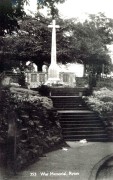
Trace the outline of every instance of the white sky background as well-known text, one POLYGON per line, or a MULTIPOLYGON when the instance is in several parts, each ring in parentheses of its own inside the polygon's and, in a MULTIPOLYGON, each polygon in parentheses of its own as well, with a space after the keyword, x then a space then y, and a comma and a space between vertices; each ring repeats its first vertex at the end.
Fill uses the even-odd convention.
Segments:
POLYGON ((66 0, 65 3, 61 4, 58 6, 61 14, 65 17, 70 18, 70 17, 74 17, 85 18, 83 17, 87 14, 97 14, 99 12, 104 12, 107 17, 109 17, 113 18, 113 0, 66 0))
MULTIPOLYGON (((82 18, 80 17, 84 18, 85 15, 88 14, 94 14, 92 13, 97 14, 99 12, 104 12, 107 17, 109 17, 113 18, 113 0, 64 0, 66 1, 62 4, 60 4, 59 3, 58 8, 60 12, 63 16, 64 17, 68 18, 75 17, 75 18, 77 17, 82 18)), ((29 11, 30 10, 34 12, 36 12, 37 8, 36 6, 37 0, 29 0, 30 7, 25 7, 25 9, 29 11)))

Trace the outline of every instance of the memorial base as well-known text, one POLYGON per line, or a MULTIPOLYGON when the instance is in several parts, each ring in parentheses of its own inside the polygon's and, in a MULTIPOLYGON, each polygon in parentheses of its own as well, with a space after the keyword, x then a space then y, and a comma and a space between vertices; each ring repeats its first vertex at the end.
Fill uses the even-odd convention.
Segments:
POLYGON ((59 66, 56 64, 51 64, 48 70, 48 79, 45 83, 45 85, 52 86, 53 86, 57 85, 61 83, 61 81, 59 77, 59 66))
POLYGON ((63 84, 59 78, 49 78, 45 83, 45 85, 50 86, 58 86, 62 84, 63 84))

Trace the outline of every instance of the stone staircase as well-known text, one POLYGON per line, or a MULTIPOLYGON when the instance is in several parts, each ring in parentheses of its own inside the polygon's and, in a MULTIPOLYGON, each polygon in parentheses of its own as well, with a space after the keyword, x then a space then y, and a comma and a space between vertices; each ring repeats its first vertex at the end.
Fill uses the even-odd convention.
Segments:
POLYGON ((68 91, 68 96, 59 96, 59 92, 58 95, 56 92, 55 96, 50 97, 52 98, 54 107, 57 109, 59 114, 61 126, 62 128, 62 133, 66 141, 78 141, 84 139, 88 140, 86 141, 90 141, 101 142, 108 141, 108 136, 105 129, 104 125, 100 118, 92 111, 88 109, 81 96, 74 96, 74 94, 70 96, 69 92, 68 91))
POLYGON ((52 98, 54 105, 55 108, 57 108, 57 110, 86 110, 89 108, 86 108, 86 106, 84 102, 81 97, 77 96, 55 96, 57 97, 53 96, 52 98))

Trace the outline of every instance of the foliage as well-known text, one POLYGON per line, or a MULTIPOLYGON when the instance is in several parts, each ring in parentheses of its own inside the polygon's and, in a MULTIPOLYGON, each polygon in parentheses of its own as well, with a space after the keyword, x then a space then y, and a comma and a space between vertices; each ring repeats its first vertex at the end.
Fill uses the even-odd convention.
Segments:
POLYGON ((96 88, 101 89, 99 88, 106 87, 111 90, 113 89, 113 78, 103 77, 105 78, 99 78, 97 82, 96 88))
MULTIPOLYGON (((11 33, 15 30, 18 31, 19 27, 20 29, 18 22, 18 18, 22 18, 21 19, 26 16, 24 9, 24 3, 25 3, 29 4, 29 0, 0 0, 0 36, 4 36, 6 34, 13 34, 11 33)), ((58 10, 55 5, 57 3, 62 3, 66 0, 53 0, 55 1, 47 0, 37 0, 38 5, 40 5, 37 7, 41 8, 45 6, 49 8, 50 10, 50 14, 51 14, 53 18, 57 15, 58 15, 58 10)))
MULTIPOLYGON (((57 31, 57 61, 62 63, 73 62, 77 62, 82 63, 85 65, 87 72, 91 71, 93 74, 98 76, 102 71, 102 64, 104 64, 106 68, 104 68, 106 72, 110 71, 111 60, 108 54, 107 43, 111 43, 113 40, 111 30, 113 26, 112 20, 101 15, 97 17, 104 20, 99 21, 100 24, 99 26, 94 25, 98 23, 95 16, 95 23, 93 19, 90 19, 90 21, 85 21, 83 24, 74 19, 66 20, 61 19, 56 17, 57 23, 61 26, 57 31), (100 30, 100 26, 103 30, 101 35, 100 30), (106 38, 106 41, 102 40, 106 38), (102 22, 105 21, 105 23, 102 22)), ((1 39, 0 56, 0 60, 2 68, 3 67, 11 68, 13 64, 13 66, 18 66, 20 61, 22 62, 22 66, 24 67, 26 61, 31 60, 38 65, 40 71, 44 61, 50 64, 51 40, 51 29, 47 25, 51 23, 52 19, 43 17, 39 12, 35 18, 26 17, 18 22, 20 27, 19 33, 14 33, 10 36, 5 36, 7 37, 1 39)))
POLYGON ((109 112, 113 112, 113 91, 106 88, 101 88, 100 90, 96 91, 93 92, 92 96, 90 96, 86 98, 86 102, 90 108, 94 111, 99 113, 99 114, 104 116, 105 114, 109 112))
POLYGON ((25 103, 23 102, 35 103, 35 105, 37 105, 41 104, 48 109, 52 109, 53 107, 53 105, 51 99, 47 98, 48 97, 43 97, 38 94, 38 91, 37 93, 34 91, 30 91, 32 90, 25 91, 24 89, 18 88, 12 88, 14 87, 10 88, 11 93, 12 97, 11 95, 12 98, 15 103, 19 102, 23 103, 21 102, 25 103))
MULTIPOLYGON (((1 54, 0 58, 1 64, 3 61, 3 65, 6 61, 12 64, 8 66, 11 68, 12 67, 18 66, 18 64, 21 60, 22 62, 22 66, 24 66, 26 61, 31 60, 35 62, 37 61, 37 56, 38 58, 38 62, 39 66, 43 63, 42 59, 44 59, 43 56, 46 55, 46 58, 50 59, 50 56, 48 52, 50 52, 50 45, 48 50, 47 51, 48 45, 47 43, 49 43, 46 39, 46 32, 48 36, 47 26, 46 18, 45 20, 43 17, 39 17, 41 18, 41 22, 36 19, 29 18, 25 18, 25 20, 24 21, 20 21, 19 24, 21 28, 21 31, 18 32, 18 34, 13 34, 12 36, 8 36, 2 39, 3 42, 1 48, 1 54), (5 58, 5 62, 4 60, 5 58)), ((4 66, 6 66, 5 64, 4 66)))
POLYGON ((14 14, 14 10, 12 6, 11 0, 1 0, 0 3, 0 36, 6 35, 4 34, 6 33, 11 34, 12 31, 17 29, 18 28, 18 24, 16 18, 14 14))
POLYGON ((111 44, 111 43, 113 39, 113 33, 112 35, 113 29, 112 30, 113 24, 113 19, 109 18, 105 18, 107 17, 102 13, 100 13, 96 15, 93 14, 89 15, 89 21, 91 24, 91 26, 97 29, 97 33, 100 37, 103 43, 106 44, 111 44))
POLYGON ((51 15, 53 19, 58 16, 58 10, 56 6, 56 4, 60 3, 64 3, 66 1, 64 0, 38 0, 38 4, 39 8, 42 7, 46 6, 46 8, 47 6, 50 10, 49 14, 51 15))
MULTIPOLYGON (((18 66, 18 62, 21 61, 23 67, 25 66, 25 62, 29 60, 34 61, 38 66, 40 71, 45 60, 48 64, 50 64, 51 54, 51 30, 52 29, 48 28, 48 24, 50 24, 52 19, 50 18, 46 18, 42 15, 38 14, 36 18, 26 17, 23 21, 19 21, 19 25, 21 30, 16 34, 12 34, 12 36, 7 36, 2 39, 3 43, 1 47, 1 52, 0 59, 1 63, 5 64, 5 65, 3 66, 8 68, 8 64, 6 67, 6 63, 7 64, 10 63, 9 68, 16 66, 18 66)), ((57 57, 58 61, 63 61, 61 62, 66 63, 68 61, 72 61, 70 49, 68 47, 70 46, 69 41, 67 44, 67 39, 68 38, 63 35, 68 31, 62 26, 66 26, 66 22, 61 19, 58 19, 58 24, 60 24, 62 28, 61 29, 57 31, 57 57)))
POLYGON ((28 0, 1 0, 0 3, 0 36, 4 36, 6 34, 12 34, 13 31, 18 31, 19 27, 18 20, 18 18, 22 18, 25 14, 24 9, 24 4, 25 2, 28 3, 28 0))
MULTIPOLYGON (((26 166, 36 161, 44 153, 54 149, 62 146, 63 139, 62 138, 61 132, 61 128, 60 126, 57 112, 52 107, 51 101, 50 99, 46 97, 42 97, 35 95, 33 95, 37 92, 27 93, 26 91, 22 91, 21 92, 20 87, 16 94, 16 91, 14 87, 15 92, 11 89, 1 89, 1 93, 0 102, 1 106, 0 117, 0 143, 6 145, 9 139, 10 134, 8 134, 10 127, 9 129, 8 122, 12 121, 12 122, 16 123, 16 152, 15 161, 16 167, 13 167, 13 159, 14 158, 10 159, 11 156, 14 157, 13 151, 14 150, 10 148, 10 144, 7 144, 6 153, 7 151, 7 156, 6 160, 8 160, 8 164, 10 164, 10 168, 16 168, 15 170, 17 171, 26 166), (14 112, 16 119, 8 119, 11 118, 12 111, 14 112)), ((11 127, 14 124, 10 124, 11 127)))
POLYGON ((93 16, 96 18, 94 19, 90 17, 89 22, 87 19, 85 22, 81 23, 79 22, 74 26, 73 27, 72 31, 73 33, 71 37, 72 39, 72 43, 74 43, 76 48, 76 58, 80 60, 86 64, 94 64, 92 65, 100 64, 104 64, 111 61, 109 56, 108 54, 108 50, 106 46, 106 44, 110 44, 113 40, 112 30, 113 26, 113 20, 108 18, 101 14, 100 14, 96 16, 93 16), (100 28, 102 32, 100 34, 100 28), (106 39, 106 41, 104 40, 102 39, 106 39), (98 26, 96 25, 99 24, 98 26), (104 24, 103 22, 104 20, 104 24))
POLYGON ((89 84, 88 80, 88 77, 76 77, 76 86, 79 87, 88 87, 88 82, 89 84))

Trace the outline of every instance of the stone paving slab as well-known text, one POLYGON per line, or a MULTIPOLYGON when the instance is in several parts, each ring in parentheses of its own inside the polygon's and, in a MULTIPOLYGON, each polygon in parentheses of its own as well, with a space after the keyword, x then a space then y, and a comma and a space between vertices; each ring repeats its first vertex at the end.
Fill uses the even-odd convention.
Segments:
POLYGON ((8 176, 8 177, 4 174, 3 176, 3 172, 1 173, 0 180, 67 180, 65 179, 72 180, 88 180, 92 171, 96 164, 107 156, 111 154, 113 154, 113 143, 107 142, 109 143, 91 142, 86 143, 74 142, 67 142, 67 144, 71 147, 65 147, 61 149, 48 153, 47 153, 45 157, 41 157, 39 161, 32 165, 27 168, 23 171, 19 173, 15 176, 8 176))

